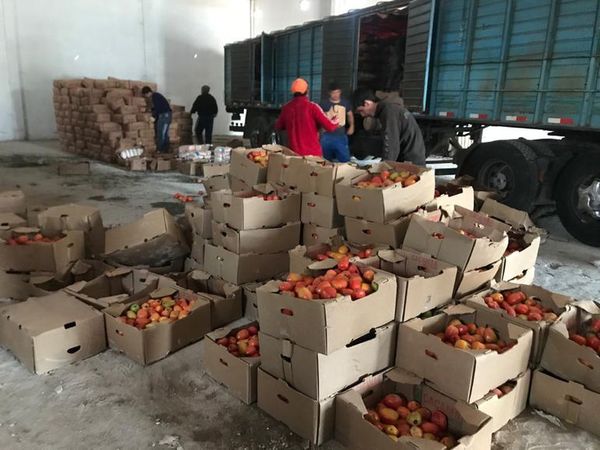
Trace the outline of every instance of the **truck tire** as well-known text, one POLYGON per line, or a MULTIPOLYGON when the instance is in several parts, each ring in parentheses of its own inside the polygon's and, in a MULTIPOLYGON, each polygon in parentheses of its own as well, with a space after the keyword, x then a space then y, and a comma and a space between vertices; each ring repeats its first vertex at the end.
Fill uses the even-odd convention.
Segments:
POLYGON ((523 143, 518 141, 496 141, 478 145, 467 157, 459 170, 459 175, 469 175, 474 178, 476 187, 494 190, 499 192, 502 202, 514 208, 530 212, 534 206, 539 186, 537 166, 535 164, 535 153, 523 143))
POLYGON ((600 247, 600 153, 593 152, 576 156, 560 173, 554 190, 555 194, 557 211, 560 219, 567 231, 578 240, 590 246, 600 247))

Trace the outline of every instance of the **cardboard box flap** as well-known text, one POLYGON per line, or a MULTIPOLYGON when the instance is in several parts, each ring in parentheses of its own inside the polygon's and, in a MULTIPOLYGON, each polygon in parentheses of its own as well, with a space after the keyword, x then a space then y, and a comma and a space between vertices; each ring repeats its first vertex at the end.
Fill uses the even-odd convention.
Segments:
POLYGON ((192 270, 188 275, 189 278, 196 281, 200 281, 204 282, 210 279, 211 275, 201 270, 195 269, 197 270, 192 270))
POLYGON ((9 213, 0 213, 0 230, 9 230, 10 228, 19 227, 26 225, 26 220, 23 218, 13 213, 7 212, 9 213))
POLYGON ((385 377, 396 383, 408 384, 419 385, 423 382, 423 379, 411 373, 400 368, 395 368, 385 373, 385 377))
MULTIPOLYGON (((425 253, 414 252, 406 249, 397 249, 393 250, 382 250, 378 252, 379 258, 393 265, 391 268, 394 274, 406 277, 415 276, 419 276, 428 277, 436 275, 444 271, 445 269, 454 268, 455 266, 436 259, 425 253)), ((391 267, 387 267, 388 271, 391 267)))
POLYGON ((14 232, 18 234, 32 234, 41 232, 40 228, 36 227, 23 226, 21 227, 17 227, 13 229, 14 232))
POLYGON ((179 291, 173 286, 162 286, 153 291, 149 294, 151 298, 155 299, 157 298, 161 298, 169 296, 173 296, 179 291))
POLYGON ((71 269, 71 273, 75 276, 79 276, 87 274, 92 268, 93 270, 93 265, 89 263, 82 260, 78 260, 73 266, 71 269))
POLYGON ((517 229, 529 230, 536 227, 535 225, 527 213, 527 212, 515 209, 503 204, 492 198, 487 198, 484 202, 480 210, 480 213, 484 213, 493 218, 506 223, 517 229))
POLYGON ((463 219, 463 225, 465 225, 472 229, 476 229, 481 228, 481 226, 493 228, 493 229, 506 232, 510 230, 511 226, 505 223, 480 213, 475 212, 459 206, 454 206, 454 212, 453 219, 463 219))

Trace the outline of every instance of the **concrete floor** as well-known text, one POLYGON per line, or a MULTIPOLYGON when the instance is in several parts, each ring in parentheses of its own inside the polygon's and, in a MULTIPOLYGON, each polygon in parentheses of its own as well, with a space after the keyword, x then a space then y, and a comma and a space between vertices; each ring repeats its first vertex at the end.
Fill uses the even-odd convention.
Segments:
MULTIPOLYGON (((173 448, 194 449, 305 449, 308 444, 253 406, 245 406, 203 373, 201 344, 196 343, 145 369, 112 350, 44 376, 32 375, 4 349, 0 351, 0 449, 74 449, 78 448, 117 449, 173 448)), ((175 214, 184 210, 172 197, 173 192, 196 193, 198 188, 189 178, 175 173, 151 174, 133 173, 99 163, 93 163, 91 176, 58 177, 55 164, 74 157, 58 150, 56 142, 0 142, 0 189, 21 187, 33 205, 53 205, 71 202, 83 202, 100 208, 106 225, 131 221, 153 207, 165 207, 175 214)), ((600 299, 600 250, 585 246, 573 241, 553 217, 538 224, 550 230, 550 237, 541 249, 536 271, 536 283, 554 290, 567 293, 577 298, 600 299)), ((600 449, 600 439, 569 426, 557 427, 533 412, 526 412, 495 435, 495 449, 600 449)), ((330 442, 321 447, 328 450, 343 449, 338 443, 330 442)))

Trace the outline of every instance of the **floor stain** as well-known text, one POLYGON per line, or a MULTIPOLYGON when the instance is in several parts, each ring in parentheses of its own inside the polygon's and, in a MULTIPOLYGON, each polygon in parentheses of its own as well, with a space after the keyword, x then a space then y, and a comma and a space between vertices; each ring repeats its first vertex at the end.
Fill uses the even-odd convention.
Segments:
POLYGON ((100 201, 106 201, 107 199, 102 195, 98 195, 96 196, 92 196, 88 197, 89 200, 100 201))
POLYGON ((163 208, 167 210, 171 215, 179 215, 184 213, 185 208, 184 204, 177 202, 156 202, 149 204, 154 208, 163 208))

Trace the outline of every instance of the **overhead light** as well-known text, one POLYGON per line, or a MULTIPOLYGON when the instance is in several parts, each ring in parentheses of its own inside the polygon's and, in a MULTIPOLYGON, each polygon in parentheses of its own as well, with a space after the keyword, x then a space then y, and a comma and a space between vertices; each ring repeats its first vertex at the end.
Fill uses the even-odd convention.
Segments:
POLYGON ((308 0, 301 0, 299 4, 301 12, 302 11, 308 11, 310 8, 310 1, 308 0))

